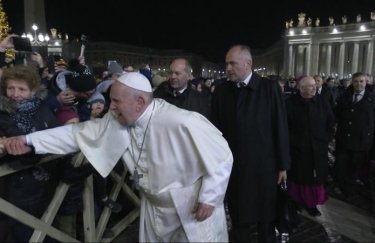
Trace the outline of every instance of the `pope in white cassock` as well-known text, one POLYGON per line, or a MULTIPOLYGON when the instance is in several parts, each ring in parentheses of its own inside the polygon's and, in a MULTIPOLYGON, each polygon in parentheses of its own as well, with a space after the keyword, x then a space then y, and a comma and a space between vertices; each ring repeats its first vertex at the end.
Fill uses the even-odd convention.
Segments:
POLYGON ((31 151, 30 144, 34 147, 36 153, 65 154, 81 150, 88 160, 103 177, 107 176, 122 156, 126 166, 132 174, 133 179, 140 191, 141 203, 139 242, 223 242, 228 241, 226 220, 223 203, 228 182, 232 167, 233 159, 229 146, 219 130, 214 126, 203 116, 198 113, 178 108, 160 99, 153 99, 150 83, 142 74, 132 72, 120 76, 112 86, 110 96, 111 100, 110 111, 103 118, 33 133, 25 136, 15 137, 5 141, 4 146, 7 152, 16 155, 31 151))

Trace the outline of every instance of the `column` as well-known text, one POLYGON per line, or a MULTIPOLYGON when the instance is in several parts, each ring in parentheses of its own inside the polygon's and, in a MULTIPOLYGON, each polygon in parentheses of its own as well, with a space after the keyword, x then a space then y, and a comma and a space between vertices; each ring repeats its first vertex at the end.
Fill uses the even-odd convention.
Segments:
POLYGON ((46 24, 45 9, 44 0, 24 0, 24 18, 25 24, 24 29, 27 30, 31 29, 31 27, 35 22, 39 28, 38 32, 47 33, 46 24))
POLYGON ((357 42, 354 42, 353 55, 352 64, 352 68, 351 73, 355 73, 358 72, 358 65, 359 49, 359 42, 355 41, 357 42))
POLYGON ((330 76, 331 72, 331 62, 332 48, 332 44, 327 44, 326 61, 326 78, 330 76))
POLYGON ((306 48, 305 65, 305 72, 307 75, 311 75, 310 71, 311 69, 311 44, 307 44, 306 48))
POLYGON ((319 43, 313 43, 311 46, 311 55, 310 53, 311 59, 311 71, 310 75, 313 75, 318 74, 319 55, 319 43))
POLYGON ((293 67, 294 62, 293 58, 294 60, 293 49, 293 45, 289 44, 289 48, 288 63, 288 75, 294 75, 292 76, 296 75, 294 73, 294 67, 293 67))
POLYGON ((342 42, 340 45, 339 51, 338 74, 340 79, 342 79, 344 76, 344 72, 345 56, 345 42, 342 42))
POLYGON ((370 40, 367 45, 367 49, 366 54, 367 52, 366 63, 366 69, 365 69, 367 73, 372 73, 373 59, 373 40, 370 40))

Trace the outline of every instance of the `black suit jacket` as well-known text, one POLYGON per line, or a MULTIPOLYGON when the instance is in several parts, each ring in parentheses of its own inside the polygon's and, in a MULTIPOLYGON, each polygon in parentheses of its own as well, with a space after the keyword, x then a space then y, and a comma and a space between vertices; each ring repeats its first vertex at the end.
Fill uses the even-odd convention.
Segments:
POLYGON ((261 77, 253 72, 249 84, 243 88, 238 88, 235 82, 225 81, 215 89, 212 99, 212 121, 223 133, 228 142, 234 157, 234 162, 229 184, 227 198, 232 219, 236 224, 244 224, 258 222, 272 222, 275 215, 276 192, 278 171, 289 169, 290 162, 288 129, 285 104, 279 84, 275 81, 261 77))

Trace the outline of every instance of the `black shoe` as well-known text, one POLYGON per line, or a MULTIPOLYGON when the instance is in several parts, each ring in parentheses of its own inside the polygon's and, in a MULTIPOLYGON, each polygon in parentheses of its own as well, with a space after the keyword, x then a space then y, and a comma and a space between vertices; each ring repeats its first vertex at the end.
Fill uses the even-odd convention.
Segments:
POLYGON ((122 206, 111 199, 109 197, 107 200, 103 201, 103 204, 107 207, 112 211, 115 213, 117 213, 121 211, 122 210, 122 206))
POLYGON ((315 207, 313 208, 306 208, 306 210, 309 214, 310 215, 314 217, 319 216, 321 216, 321 212, 315 207))

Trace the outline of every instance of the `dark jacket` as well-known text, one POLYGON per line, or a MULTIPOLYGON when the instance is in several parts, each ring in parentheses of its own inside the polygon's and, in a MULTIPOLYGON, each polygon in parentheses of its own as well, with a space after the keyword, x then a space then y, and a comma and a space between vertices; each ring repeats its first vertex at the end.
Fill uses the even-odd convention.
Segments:
MULTIPOLYGON (((5 193, 4 197, 9 201, 24 210, 34 215, 40 215, 44 210, 54 192, 56 182, 54 179, 54 164, 52 162, 45 164, 36 166, 16 172, 7 176, 1 178, 1 184, 5 186, 5 193)), ((8 98, 4 96, 0 96, 0 136, 4 136, 9 137, 24 134, 17 127, 15 123, 10 116, 16 109, 16 105, 8 98)), ((58 123, 53 114, 45 103, 42 103, 32 120, 37 131, 58 126, 58 123)), ((1 163, 5 163, 9 166, 18 169, 26 165, 33 165, 41 159, 41 156, 31 153, 20 156, 13 156, 9 155, 5 156, 0 159, 1 163)), ((47 91, 44 87, 37 91, 36 96, 42 100, 46 99, 47 91)))
POLYGON ((215 88, 212 99, 212 121, 222 133, 228 142, 234 157, 234 162, 227 192, 227 198, 231 217, 235 224, 246 224, 258 222, 272 222, 275 216, 278 171, 289 169, 290 163, 288 130, 285 105, 280 86, 276 81, 264 78, 253 72, 250 82, 246 87, 238 88, 234 82, 226 81, 215 88))
POLYGON ((192 89, 190 82, 187 87, 182 94, 174 95, 172 87, 169 85, 169 81, 164 81, 166 82, 161 83, 153 93, 155 98, 160 98, 180 108, 188 110, 197 112, 209 119, 210 115, 210 96, 192 89))
POLYGON ((334 130, 334 114, 329 104, 316 96, 308 100, 302 98, 299 93, 286 100, 287 113, 289 130, 290 145, 291 159, 292 161, 290 170, 288 172, 288 178, 299 184, 308 185, 312 185, 315 183, 323 184, 326 180, 328 175, 328 142, 333 138, 334 130))
POLYGON ((332 88, 330 87, 325 83, 322 86, 321 93, 316 95, 317 98, 322 99, 330 105, 332 109, 335 107, 336 103, 336 97, 332 88))
POLYGON ((336 143, 337 148, 355 151, 369 151, 372 145, 374 137, 375 115, 375 98, 373 93, 366 89, 363 97, 358 103, 354 104, 353 101, 353 87, 348 87, 345 92, 339 100, 337 105, 335 108, 335 113, 337 122, 336 143))

